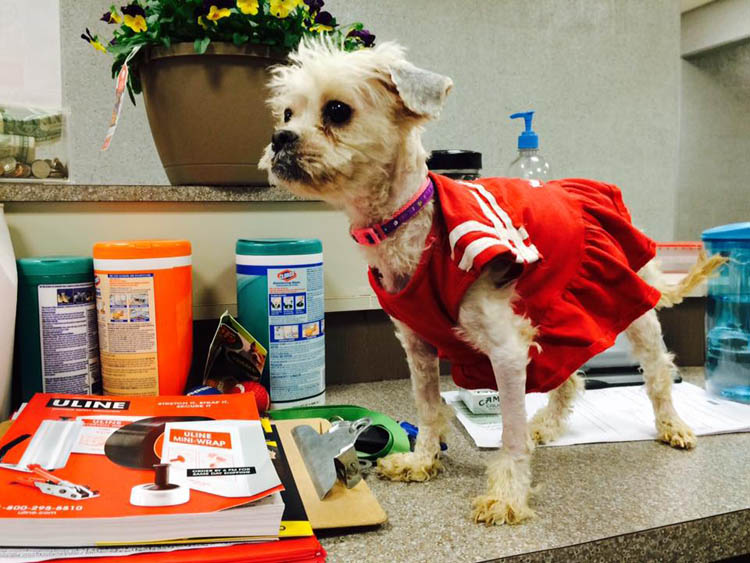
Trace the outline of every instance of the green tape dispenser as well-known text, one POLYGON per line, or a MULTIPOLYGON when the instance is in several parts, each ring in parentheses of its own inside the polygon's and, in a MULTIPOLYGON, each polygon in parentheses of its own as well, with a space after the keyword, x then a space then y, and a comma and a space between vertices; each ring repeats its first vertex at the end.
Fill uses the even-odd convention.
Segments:
POLYGON ((391 418, 385 414, 369 410, 363 407, 352 405, 327 405, 323 406, 298 407, 269 411, 268 416, 274 420, 284 420, 308 418, 323 418, 332 422, 338 420, 355 421, 367 416, 372 420, 372 424, 356 438, 355 448, 360 459, 374 460, 392 453, 405 452, 410 452, 410 444, 406 432, 391 418))

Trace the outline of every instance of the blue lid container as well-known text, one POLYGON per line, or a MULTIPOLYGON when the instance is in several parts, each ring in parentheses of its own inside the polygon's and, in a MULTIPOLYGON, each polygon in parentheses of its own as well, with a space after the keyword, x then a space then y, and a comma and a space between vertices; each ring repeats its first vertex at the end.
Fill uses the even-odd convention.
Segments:
POLYGON ((742 402, 750 403, 750 222, 742 222, 712 228, 703 232, 702 239, 708 253, 719 253, 729 261, 719 269, 718 275, 709 278, 706 311, 706 387, 709 392, 719 397, 742 402))

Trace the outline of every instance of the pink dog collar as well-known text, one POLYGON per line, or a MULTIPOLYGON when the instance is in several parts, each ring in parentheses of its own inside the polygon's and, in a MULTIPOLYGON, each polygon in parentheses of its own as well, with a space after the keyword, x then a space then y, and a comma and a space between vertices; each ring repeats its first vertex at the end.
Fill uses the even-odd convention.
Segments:
POLYGON ((353 239, 359 244, 366 246, 374 246, 382 242, 400 226, 415 216, 434 195, 434 185, 429 177, 424 181, 415 195, 387 221, 367 227, 358 229, 352 229, 350 233, 353 239))

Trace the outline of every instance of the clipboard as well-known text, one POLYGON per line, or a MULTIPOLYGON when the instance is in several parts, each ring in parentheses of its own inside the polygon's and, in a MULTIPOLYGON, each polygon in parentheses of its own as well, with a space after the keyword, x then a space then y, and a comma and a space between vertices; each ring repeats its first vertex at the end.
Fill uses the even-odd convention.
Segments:
POLYGON ((325 432, 330 427, 330 423, 323 419, 298 419, 294 420, 278 420, 274 422, 286 453, 289 464, 312 527, 317 530, 323 529, 342 528, 379 525, 387 521, 387 515, 374 496, 364 479, 351 489, 347 489, 341 482, 337 481, 333 488, 323 501, 319 499, 305 467, 304 462, 291 432, 294 427, 304 424, 311 426, 320 433, 325 432))

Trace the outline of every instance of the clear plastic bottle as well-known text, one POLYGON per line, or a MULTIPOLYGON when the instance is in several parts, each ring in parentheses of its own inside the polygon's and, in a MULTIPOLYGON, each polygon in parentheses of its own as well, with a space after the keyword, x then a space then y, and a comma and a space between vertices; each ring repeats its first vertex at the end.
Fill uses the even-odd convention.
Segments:
POLYGON ((708 297, 706 307, 706 388, 710 393, 723 398, 750 404, 750 222, 720 226, 703 232, 702 238, 708 253, 719 253, 728 258, 728 263, 721 268, 718 275, 708 279, 708 297))
MULTIPOLYGON (((542 182, 551 179, 550 165, 546 160, 539 152, 539 140, 537 135, 531 128, 534 111, 514 113, 509 117, 512 119, 523 118, 525 122, 525 129, 518 138, 518 156, 509 166, 507 176, 513 178, 520 178, 530 180, 538 180, 542 182)), ((541 187, 541 183, 540 185, 534 187, 541 187)))
POLYGON ((4 206, 0 202, 0 420, 5 420, 11 412, 11 380, 14 345, 14 334, 17 299, 17 274, 15 257, 6 221, 4 215, 4 206))

